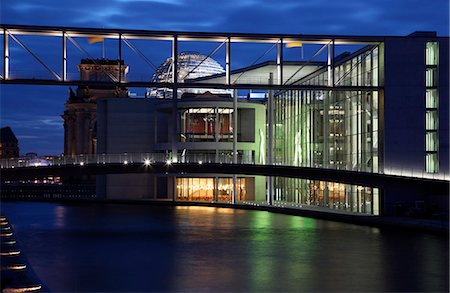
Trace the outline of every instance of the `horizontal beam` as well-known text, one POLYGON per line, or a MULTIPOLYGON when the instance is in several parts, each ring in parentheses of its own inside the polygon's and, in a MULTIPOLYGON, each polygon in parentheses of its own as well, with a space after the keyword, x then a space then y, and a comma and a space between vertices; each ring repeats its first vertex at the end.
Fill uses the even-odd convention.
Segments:
MULTIPOLYGON (((177 88, 219 89, 239 89, 284 90, 307 90, 340 91, 377 91, 383 89, 383 87, 375 86, 334 86, 312 85, 298 85, 254 84, 242 83, 244 84, 230 84, 230 85, 218 83, 178 83, 177 88)), ((0 79, 0 84, 16 84, 39 85, 79 86, 102 87, 109 87, 113 88, 117 87, 166 88, 174 88, 174 83, 149 82, 135 82, 131 81, 118 83, 119 82, 106 82, 78 80, 69 80, 63 81, 43 79, 7 79, 9 80, 0 79)))
POLYGON ((169 40, 176 34, 181 41, 223 41, 224 38, 232 38, 232 42, 277 42, 281 37, 286 42, 295 41, 299 41, 315 43, 326 43, 332 40, 337 44, 367 44, 383 42, 386 36, 363 36, 341 35, 321 35, 299 34, 274 34, 252 33, 209 32, 162 31, 139 30, 119 29, 87 28, 72 27, 16 25, 10 24, 0 24, 0 28, 9 30, 16 34, 60 36, 62 32, 66 32, 72 36, 79 36, 100 35, 109 38, 117 38, 121 34, 131 39, 162 39, 169 40))

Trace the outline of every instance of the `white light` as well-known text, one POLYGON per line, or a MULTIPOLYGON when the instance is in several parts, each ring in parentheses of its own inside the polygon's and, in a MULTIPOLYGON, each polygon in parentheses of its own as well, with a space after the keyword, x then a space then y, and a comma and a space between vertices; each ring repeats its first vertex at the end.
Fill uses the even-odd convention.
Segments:
POLYGON ((149 159, 145 159, 144 162, 145 165, 148 166, 150 165, 150 160, 149 159))
POLYGON ((80 162, 80 166, 84 166, 84 162, 80 162))
POLYGON ((167 165, 171 165, 172 161, 171 160, 167 160, 166 163, 167 165))
POLYGON ((199 164, 201 165, 202 163, 201 159, 198 163, 199 164))
POLYGON ((128 162, 126 159, 123 163, 124 163, 125 166, 126 164, 127 166, 128 162))

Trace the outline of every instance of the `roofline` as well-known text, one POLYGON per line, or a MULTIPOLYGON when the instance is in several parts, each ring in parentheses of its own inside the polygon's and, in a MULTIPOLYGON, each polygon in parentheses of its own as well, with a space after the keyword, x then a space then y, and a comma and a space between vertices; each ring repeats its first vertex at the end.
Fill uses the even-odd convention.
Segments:
MULTIPOLYGON (((233 70, 231 70, 230 74, 237 74, 242 72, 246 72, 253 69, 262 68, 266 66, 270 66, 274 65, 275 66, 277 65, 276 61, 272 60, 269 60, 264 62, 240 68, 233 70)), ((283 66, 290 65, 296 65, 300 66, 302 65, 321 66, 325 66, 327 62, 321 61, 315 61, 311 62, 303 61, 283 61, 283 66)), ((226 75, 226 72, 222 72, 224 73, 219 73, 207 76, 195 78, 193 79, 187 79, 187 81, 199 81, 208 80, 214 78, 222 77, 226 75)))
MULTIPOLYGON (((337 61, 334 66, 336 67, 343 64, 344 63, 369 50, 373 48, 375 46, 373 45, 367 45, 349 54, 349 55, 338 60, 337 61)), ((328 69, 326 68, 318 68, 318 69, 303 77, 295 83, 300 83, 313 77, 317 76, 317 75, 322 73, 328 69)), ((336 56, 337 57, 340 55, 336 56)))
POLYGON ((131 38, 165 38, 169 39, 176 36, 181 40, 188 39, 218 39, 235 38, 242 42, 263 41, 275 41, 281 38, 317 42, 331 41, 340 42, 353 42, 370 43, 383 42, 387 37, 391 38, 394 37, 409 38, 413 37, 423 38, 423 36, 373 36, 367 35, 363 36, 357 35, 337 35, 295 34, 238 33, 228 32, 200 32, 178 31, 144 30, 101 28, 73 27, 57 26, 40 26, 28 25, 6 24, 0 24, 1 30, 15 30, 15 34, 29 34, 60 35, 64 32, 80 35, 102 35, 109 38, 118 38, 120 34, 125 35, 131 38))

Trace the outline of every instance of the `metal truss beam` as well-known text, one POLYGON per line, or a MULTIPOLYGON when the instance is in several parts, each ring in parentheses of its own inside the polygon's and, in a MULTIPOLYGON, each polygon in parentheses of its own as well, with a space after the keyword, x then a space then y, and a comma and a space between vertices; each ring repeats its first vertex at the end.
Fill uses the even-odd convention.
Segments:
MULTIPOLYGON (((203 88, 226 89, 249 89, 272 90, 311 90, 334 91, 375 91, 382 90, 384 87, 376 86, 326 86, 304 85, 298 85, 256 84, 248 84, 244 83, 240 84, 230 84, 230 85, 214 83, 178 83, 175 88, 203 88)), ((165 88, 174 89, 175 85, 172 83, 144 82, 124 82, 120 83, 116 82, 81 81, 77 80, 69 81, 45 80, 39 79, 11 79, 5 80, 0 80, 0 84, 18 84, 41 85, 77 86, 88 86, 93 87, 97 86, 118 87, 130 87, 153 88, 165 88)))
POLYGON ((69 27, 39 26, 4 24, 0 24, 0 28, 9 30, 15 34, 41 35, 52 36, 61 36, 61 32, 66 32, 73 36, 82 37, 96 35, 108 38, 119 38, 120 34, 124 35, 129 39, 153 39, 172 40, 173 35, 178 35, 178 40, 183 41, 187 40, 216 41, 222 42, 224 38, 232 38, 234 42, 277 42, 282 38, 284 42, 289 42, 300 41, 306 43, 324 44, 335 38, 336 44, 373 44, 385 41, 386 36, 363 36, 341 35, 321 35, 299 34, 272 34, 250 33, 211 32, 194 32, 172 31, 161 31, 139 30, 117 29, 91 28, 69 27))

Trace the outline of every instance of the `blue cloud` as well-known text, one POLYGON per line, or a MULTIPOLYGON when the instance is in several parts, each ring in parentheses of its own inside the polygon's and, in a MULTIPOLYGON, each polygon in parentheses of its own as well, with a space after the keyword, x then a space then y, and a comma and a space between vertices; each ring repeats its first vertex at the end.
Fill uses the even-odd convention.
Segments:
MULTIPOLYGON (((230 0, 226 1, 186 0, 98 0, 94 1, 74 0, 22 0, 20 1, 2 1, 0 5, 2 23, 36 25, 163 30, 249 32, 270 33, 339 34, 382 35, 405 35, 417 30, 426 30, 437 31, 439 35, 449 35, 449 0, 435 0, 424 3, 423 0, 338 0, 334 1, 324 0, 230 0)), ((0 86, 0 125, 11 123, 23 143, 23 150, 44 153, 62 153, 62 120, 59 116, 64 110, 64 104, 67 98, 67 87, 23 86, 0 86)), ((22 40, 58 73, 61 65, 59 55, 47 49, 47 40, 20 36, 22 40)), ((18 70, 26 64, 35 72, 45 72, 41 65, 15 45, 10 53, 20 57, 12 65, 11 70, 18 70)), ((170 54, 170 49, 164 50, 136 41, 136 43, 154 63, 159 64, 170 54)), ((146 72, 144 79, 150 79, 151 69, 137 62, 138 58, 124 48, 127 63, 132 64, 130 74, 140 74, 146 72)), ((71 76, 77 75, 76 65, 81 58, 86 57, 69 44, 71 76)), ((235 62, 232 66, 249 65, 263 48, 242 50, 242 56, 248 57, 246 62, 235 62)), ((84 40, 80 40, 85 49, 95 56, 99 56, 100 46, 87 46, 84 40)), ((108 46, 106 55, 110 58, 114 58, 115 51, 108 46)))

